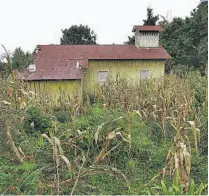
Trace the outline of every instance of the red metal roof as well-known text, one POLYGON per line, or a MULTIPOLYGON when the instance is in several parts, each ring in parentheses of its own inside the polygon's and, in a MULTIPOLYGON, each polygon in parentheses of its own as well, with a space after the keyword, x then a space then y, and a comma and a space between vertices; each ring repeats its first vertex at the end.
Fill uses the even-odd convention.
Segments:
POLYGON ((140 31, 161 31, 164 29, 159 25, 147 26, 137 25, 139 26, 135 25, 133 29, 133 32, 137 30, 140 31))
POLYGON ((77 67, 77 61, 84 67, 88 67, 88 60, 132 60, 141 59, 145 60, 158 59, 165 60, 171 58, 167 51, 163 47, 155 48, 141 48, 139 49, 133 45, 38 45, 39 50, 35 57, 36 68, 36 72, 29 74, 26 80, 50 80, 73 79, 79 79, 83 77, 82 70, 77 67))

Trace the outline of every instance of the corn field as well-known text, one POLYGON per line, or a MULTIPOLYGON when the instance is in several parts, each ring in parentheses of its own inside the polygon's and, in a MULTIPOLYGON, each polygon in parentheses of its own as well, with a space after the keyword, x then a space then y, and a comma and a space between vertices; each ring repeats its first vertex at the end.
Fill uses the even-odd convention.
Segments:
POLYGON ((75 100, 54 109, 48 100, 29 90, 27 83, 19 80, 14 80, 12 76, 8 80, 0 79, 0 133, 1 137, 0 160, 1 175, 0 184, 0 192, 4 194, 87 194, 148 194, 181 193, 203 194, 207 189, 207 181, 201 177, 201 168, 204 164, 197 161, 207 158, 206 147, 201 145, 206 141, 207 127, 207 97, 206 93, 207 85, 198 73, 193 73, 181 78, 171 74, 160 80, 143 81, 134 85, 129 81, 125 80, 117 81, 110 81, 102 86, 98 86, 95 94, 84 93, 83 102, 80 106, 75 100), (172 186, 173 182, 177 188, 170 187, 168 191, 164 181, 169 182, 167 186, 172 186), (200 174, 195 171, 195 167, 199 168, 200 174), (203 83, 194 83, 194 79, 203 83), (7 176, 8 170, 13 176, 7 176), (7 168, 8 161, 12 165, 7 168), (193 178, 197 181, 194 185, 193 178), (200 88, 195 85, 200 85, 200 88))

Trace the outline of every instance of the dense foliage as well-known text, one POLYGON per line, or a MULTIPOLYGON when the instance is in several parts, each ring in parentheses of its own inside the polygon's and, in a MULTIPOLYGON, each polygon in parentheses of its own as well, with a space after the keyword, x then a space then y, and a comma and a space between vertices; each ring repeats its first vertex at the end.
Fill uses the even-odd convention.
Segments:
POLYGON ((103 87, 98 86, 96 93, 92 95, 85 93, 85 102, 77 108, 81 111, 74 115, 75 106, 67 104, 60 107, 53 108, 44 97, 37 99, 37 95, 30 91, 25 83, 11 79, 7 80, 1 79, 0 96, 0 144, 0 192, 4 194, 99 194, 107 195, 120 194, 130 194, 134 195, 145 194, 179 194, 207 194, 207 153, 205 145, 207 141, 207 112, 206 79, 197 72, 192 72, 182 78, 175 76, 168 76, 163 80, 153 80, 133 86, 129 81, 123 80, 116 82, 110 81, 103 87), (179 159, 179 165, 173 165, 179 159), (184 161, 176 157, 183 157, 184 161))
POLYGON ((144 24, 144 25, 148 25, 148 26, 152 25, 156 25, 156 24, 159 19, 159 15, 154 16, 153 13, 153 9, 149 7, 147 9, 147 19, 145 19, 143 20, 144 24))
POLYGON ((184 19, 178 17, 173 19, 169 24, 165 25, 164 30, 161 35, 161 42, 172 57, 171 61, 167 63, 166 67, 166 71, 169 72, 173 71, 174 72, 184 72, 190 70, 194 70, 194 69, 198 70, 203 74, 205 73, 206 65, 207 67, 208 51, 208 2, 203 2, 195 9, 191 12, 191 16, 184 19))
POLYGON ((12 68, 18 70, 23 69, 21 68, 26 68, 33 62, 33 58, 32 54, 28 53, 30 52, 25 52, 19 47, 15 49, 12 55, 12 59, 11 57, 12 63, 12 68))
POLYGON ((92 30, 86 25, 87 26, 82 25, 76 26, 78 25, 73 25, 68 29, 66 29, 62 30, 62 35, 63 33, 61 40, 60 38, 60 43, 61 45, 72 44, 78 44, 83 45, 87 44, 91 45, 92 44, 96 44, 96 39, 97 37, 93 30, 92 30))
POLYGON ((17 47, 14 51, 14 52, 10 54, 2 44, 2 46, 5 52, 1 55, 0 62, 0 76, 5 78, 9 76, 8 75, 12 73, 12 70, 22 70, 26 68, 31 64, 33 63, 33 55, 29 52, 24 52, 21 47, 17 47), (1 61, 2 60, 4 61, 1 61))

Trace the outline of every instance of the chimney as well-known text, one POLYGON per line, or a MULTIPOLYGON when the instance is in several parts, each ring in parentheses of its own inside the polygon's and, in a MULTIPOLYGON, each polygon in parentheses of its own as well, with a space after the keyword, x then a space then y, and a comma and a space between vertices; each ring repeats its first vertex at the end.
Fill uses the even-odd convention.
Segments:
POLYGON ((159 47, 159 32, 163 30, 161 26, 157 25, 153 26, 134 26, 133 31, 134 33, 135 31, 135 46, 138 48, 155 48, 159 47))

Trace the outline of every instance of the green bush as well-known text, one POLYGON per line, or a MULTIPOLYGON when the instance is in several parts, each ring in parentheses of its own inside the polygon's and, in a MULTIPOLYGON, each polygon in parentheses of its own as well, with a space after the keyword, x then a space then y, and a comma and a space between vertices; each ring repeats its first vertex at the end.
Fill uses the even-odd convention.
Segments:
POLYGON ((61 123, 71 122, 72 120, 71 116, 71 112, 69 111, 58 111, 54 112, 54 114, 58 121, 61 123))
POLYGON ((42 108, 38 106, 31 106, 31 108, 30 106, 26 112, 25 124, 25 128, 28 130, 41 131, 42 133, 48 131, 46 130, 52 126, 52 116, 44 112, 42 108))

